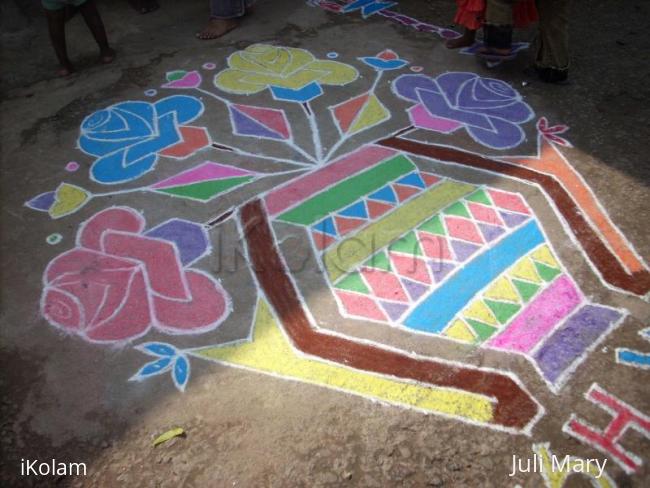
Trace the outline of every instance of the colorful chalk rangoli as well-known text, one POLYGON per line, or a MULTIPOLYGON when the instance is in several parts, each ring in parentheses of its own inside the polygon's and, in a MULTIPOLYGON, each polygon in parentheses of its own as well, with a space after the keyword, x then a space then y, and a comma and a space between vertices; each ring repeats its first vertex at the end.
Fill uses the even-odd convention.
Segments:
MULTIPOLYGON (((109 206, 79 223, 75 246, 52 260, 44 273, 41 313, 51 325, 90 342, 134 347, 151 358, 130 378, 136 382, 169 373, 176 387, 184 391, 191 377, 190 360, 206 360, 319 385, 395 405, 443 415, 514 433, 529 434, 546 410, 513 370, 481 367, 395 349, 390 345, 361 340, 322 327, 303 296, 300 279, 288 267, 277 236, 288 228, 302 232, 323 273, 321 280, 341 321, 373 323, 448 344, 458 344, 528 361, 553 394, 559 395, 586 357, 625 317, 627 311, 591 301, 562 264, 552 241, 524 195, 495 183, 477 184, 443 175, 439 162, 528 184, 545 195, 605 286, 639 298, 650 293, 650 271, 608 216, 589 187, 561 153, 568 127, 538 117, 517 90, 503 81, 465 72, 403 74, 409 62, 390 49, 346 63, 336 52, 320 58, 304 49, 257 44, 233 53, 225 63, 204 63, 201 69, 169 71, 159 91, 148 90, 149 101, 124 101, 93 113, 80 123, 79 149, 91 157, 89 189, 67 181, 26 201, 26 206, 58 220, 76 214, 92 201, 136 192, 170 196, 199 207, 226 196, 234 204, 228 212, 205 223, 171 216, 160 224, 148 227, 143 214, 127 206, 109 206), (224 288, 218 275, 202 270, 202 259, 212 253, 210 232, 227 221, 238 228, 259 294, 251 327, 233 342, 217 343, 210 337, 232 314, 231 291, 224 288), (460 134, 494 153, 519 147, 529 134, 537 138, 537 154, 484 156, 451 145, 460 134), (201 118, 208 105, 229 118, 232 137, 211 133, 201 118), (411 125, 401 128, 378 87, 391 76, 392 101, 404 109, 411 125), (370 81, 345 100, 336 94, 340 87, 361 85, 361 74, 370 81), (143 184, 103 191, 101 185, 127 184, 152 172, 143 184), (240 196, 254 183, 266 189, 252 198, 240 196), (441 146, 425 139, 431 131, 451 142, 441 146), (173 336, 206 338, 190 347, 173 336), (260 152, 259 139, 283 152, 260 152), (325 104, 313 102, 328 92, 333 98, 325 104), (283 177, 283 183, 267 183, 269 177, 283 177), (424 140, 408 137, 423 129, 424 140), (255 106, 244 97, 257 93, 255 106), (341 151, 351 143, 358 144, 348 153, 341 151), (251 162, 266 162, 267 171, 251 162), (325 137, 325 125, 336 138, 325 137)), ((356 0, 352 2, 311 2, 332 11, 380 15, 448 38, 457 33, 421 23, 390 10, 394 2, 356 0)), ((647 354, 622 348, 616 351, 618 362, 642 368, 648 366, 647 354)), ((573 436, 598 440, 599 433, 574 419, 565 428, 573 436)), ((647 417, 626 407, 619 410, 646 428, 647 417)), ((629 471, 640 465, 623 451, 618 460, 629 471)), ((588 398, 623 405, 598 389, 588 398)), ((52 246, 63 239, 47 239, 52 246)))

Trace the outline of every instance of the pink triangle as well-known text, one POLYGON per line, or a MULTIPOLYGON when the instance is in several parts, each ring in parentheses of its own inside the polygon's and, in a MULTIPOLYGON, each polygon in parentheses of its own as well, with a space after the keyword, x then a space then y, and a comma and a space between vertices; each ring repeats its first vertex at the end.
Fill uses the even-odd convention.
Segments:
POLYGON ((344 235, 348 233, 362 225, 368 221, 361 219, 335 216, 335 220, 337 229, 340 235, 344 235))
POLYGON ((496 206, 504 209, 529 215, 530 211, 520 196, 514 193, 490 189, 488 191, 492 200, 496 206))
POLYGON ((274 131, 281 135, 287 140, 291 137, 290 131, 285 114, 282 110, 259 107, 237 104, 233 104, 236 109, 252 118, 269 129, 274 131))
POLYGON ((401 185, 397 184, 392 185, 394 190, 397 195, 400 202, 401 203, 420 191, 420 189, 401 185))
POLYGON ((340 128, 343 133, 347 132, 354 121, 356 117, 367 101, 369 97, 367 93, 348 100, 338 105, 333 108, 333 114, 337 121, 340 128))
POLYGON ((453 258, 447 239, 442 236, 431 234, 426 232, 418 231, 418 239, 425 255, 434 260, 453 260, 453 258))
POLYGON ((385 315, 377 305, 374 300, 366 296, 361 295, 340 290, 336 290, 336 294, 341 301, 346 312, 352 315, 359 316, 373 320, 386 321, 387 319, 385 315))
POLYGON ((420 175, 427 186, 431 186, 435 184, 441 180, 441 178, 435 175, 429 173, 421 172, 420 171, 420 175))
POLYGON ((367 200, 367 205, 369 217, 372 219, 376 218, 391 210, 394 207, 385 203, 379 202, 372 200, 367 200))
POLYGON ((427 284, 431 284, 431 278, 428 271, 428 266, 424 260, 411 256, 406 256, 390 252, 389 254, 392 263, 397 272, 400 276, 404 277, 427 284))
POLYGON ((475 224, 470 220, 453 216, 445 216, 445 222, 448 234, 452 237, 479 244, 483 244, 483 240, 475 224))
POLYGON ((332 243, 336 241, 333 237, 323 233, 319 232, 312 232, 312 236, 314 243, 318 250, 323 250, 330 246, 332 243))
POLYGON ((467 202, 467 204, 473 217, 478 221, 490 224, 501 226, 505 225, 502 220, 494 209, 490 207, 473 202, 467 202))
POLYGON ((216 180, 220 179, 255 174, 252 172, 231 166, 207 161, 200 165, 161 181, 151 186, 154 189, 166 188, 212 180, 216 180))
POLYGON ((361 272, 366 281, 369 285, 373 292, 377 297, 395 301, 407 302, 409 301, 396 275, 385 271, 373 268, 363 268, 361 272))

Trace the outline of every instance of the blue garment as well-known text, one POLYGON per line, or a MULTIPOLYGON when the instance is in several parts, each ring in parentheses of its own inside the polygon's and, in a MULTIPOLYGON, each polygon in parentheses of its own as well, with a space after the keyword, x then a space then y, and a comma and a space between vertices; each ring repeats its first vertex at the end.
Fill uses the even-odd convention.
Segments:
POLYGON ((224 19, 228 19, 240 17, 244 15, 248 7, 252 6, 255 0, 211 0, 211 18, 224 19))

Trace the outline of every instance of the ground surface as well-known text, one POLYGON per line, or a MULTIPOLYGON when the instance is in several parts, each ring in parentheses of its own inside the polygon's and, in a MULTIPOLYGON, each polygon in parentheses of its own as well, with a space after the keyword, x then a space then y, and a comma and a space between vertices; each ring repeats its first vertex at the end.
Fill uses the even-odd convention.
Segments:
MULTIPOLYGON (((135 15, 126 2, 99 2, 117 58, 111 66, 97 65, 95 48, 80 18, 68 23, 69 49, 80 73, 65 79, 53 78, 56 69, 43 18, 34 2, 14 0, 2 4, 1 146, 2 170, 1 272, 0 485, 115 486, 419 486, 542 486, 540 474, 521 474, 509 479, 512 456, 531 457, 533 444, 548 442, 554 454, 603 459, 601 452, 561 431, 571 412, 602 430, 612 418, 606 411, 582 398, 593 382, 639 412, 650 413, 646 370, 614 362, 616 347, 647 351, 649 344, 636 333, 650 324, 650 306, 639 296, 606 287, 539 189, 513 180, 411 156, 418 169, 525 195, 564 267, 591 301, 629 312, 620 325, 593 350, 557 394, 550 391, 527 361, 372 322, 340 317, 323 277, 308 267, 294 279, 320 327, 405 350, 516 375, 546 411, 529 436, 385 404, 323 387, 256 373, 193 358, 186 392, 180 393, 166 374, 135 383, 127 381, 148 358, 128 344, 94 344, 50 326, 39 310, 45 267, 59 254, 74 247, 79 224, 110 205, 128 206, 144 213, 149 227, 174 217, 205 223, 294 177, 290 174, 272 175, 295 167, 254 156, 258 154, 287 160, 293 153, 268 141, 246 141, 247 156, 206 148, 183 160, 164 159, 139 182, 110 187, 88 180, 94 158, 76 148, 80 125, 87 115, 124 100, 153 100, 190 91, 160 89, 168 72, 198 70, 213 94, 212 75, 227 67, 226 57, 257 42, 308 50, 319 60, 336 51, 337 61, 354 65, 363 77, 343 89, 322 84, 326 95, 313 102, 325 147, 331 147, 338 137, 335 126, 324 124, 328 106, 369 89, 374 72, 358 60, 389 48, 431 77, 447 71, 471 72, 504 80, 521 93, 538 116, 571 127, 564 135, 574 148, 558 148, 593 190, 611 218, 642 258, 650 258, 649 209, 650 94, 647 82, 650 66, 641 62, 650 47, 645 21, 650 13, 650 2, 573 2, 571 83, 563 87, 544 85, 524 75, 527 56, 489 71, 473 57, 448 51, 435 34, 417 32, 376 15, 365 20, 356 12, 337 15, 295 0, 261 1, 254 14, 221 41, 200 42, 193 35, 206 19, 206 1, 162 2, 160 11, 144 16, 135 15), (97 193, 152 184, 208 159, 267 175, 206 203, 146 191, 94 198, 76 212, 56 220, 22 205, 36 195, 55 189, 62 180, 97 193), (20 477, 20 458, 86 462, 88 477, 20 477), (188 435, 152 449, 153 437, 179 425, 188 435), (61 234, 61 242, 48 246, 47 236, 61 234), (75 173, 63 169, 72 160, 81 166, 75 173)), ((185 348, 214 345, 248 337, 260 291, 247 265, 237 261, 237 219, 232 217, 211 232, 212 255, 191 266, 217 277, 234 305, 222 326, 205 334, 176 336, 152 331, 146 338, 185 348)), ((348 140, 338 154, 346 153, 408 125, 405 109, 411 106, 391 93, 388 82, 397 76, 389 71, 376 92, 392 119, 348 140)), ((622 438, 621 446, 637 455, 643 464, 628 474, 609 456, 606 473, 617 486, 645 486, 649 477, 650 447, 647 435, 629 429, 622 438)), ((536 154, 536 130, 530 121, 521 146, 503 152, 485 147, 466 136, 414 131, 412 139, 450 145, 484 155, 536 154)), ((208 128, 213 142, 236 144, 224 105, 205 94, 198 94, 206 110, 192 125, 208 128)), ((453 14, 453 1, 403 1, 398 10, 422 21, 447 27, 453 14)), ((309 249, 306 232, 278 221, 272 226, 289 265, 309 249)), ((286 109, 291 121, 306 120, 300 105, 271 102, 267 91, 251 96, 251 104, 286 109)), ((312 147, 308 124, 297 122, 293 134, 303 147, 312 147)), ((588 486, 586 478, 572 476, 566 486, 588 486)))

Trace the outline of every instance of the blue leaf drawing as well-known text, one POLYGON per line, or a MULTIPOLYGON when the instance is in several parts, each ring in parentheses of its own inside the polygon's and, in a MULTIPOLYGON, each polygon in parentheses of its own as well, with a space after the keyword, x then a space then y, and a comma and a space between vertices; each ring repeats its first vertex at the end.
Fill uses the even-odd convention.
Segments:
POLYGON ((132 379, 142 379, 151 376, 155 375, 160 374, 166 371, 170 368, 172 361, 173 357, 167 357, 145 364, 140 370, 132 379))
POLYGON ((138 346, 137 348, 146 353, 161 357, 171 357, 176 356, 177 352, 176 348, 170 345, 164 343, 160 343, 150 342, 138 346))
POLYGON ((176 386, 179 390, 184 391, 186 385, 189 379, 190 375, 190 366, 189 362, 186 357, 182 356, 178 356, 175 361, 172 375, 176 386))

